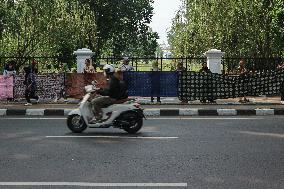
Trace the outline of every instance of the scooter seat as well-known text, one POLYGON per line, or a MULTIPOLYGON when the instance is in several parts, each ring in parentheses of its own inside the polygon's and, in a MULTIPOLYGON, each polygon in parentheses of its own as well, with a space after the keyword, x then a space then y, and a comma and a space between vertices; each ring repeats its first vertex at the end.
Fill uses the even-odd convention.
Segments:
POLYGON ((126 102, 130 100, 129 98, 124 98, 126 99, 122 99, 115 101, 114 105, 115 104, 121 104, 126 102))

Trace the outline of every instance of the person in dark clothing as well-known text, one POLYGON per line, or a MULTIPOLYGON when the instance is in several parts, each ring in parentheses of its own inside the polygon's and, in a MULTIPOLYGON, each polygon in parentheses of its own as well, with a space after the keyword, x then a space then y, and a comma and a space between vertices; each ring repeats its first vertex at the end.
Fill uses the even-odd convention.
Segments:
POLYGON ((156 62, 158 61, 154 62, 152 66, 150 75, 151 79, 151 103, 155 102, 154 101, 154 96, 158 97, 157 98, 157 103, 161 103, 160 96, 160 89, 161 91, 160 87, 161 83, 160 85, 160 74, 161 76, 160 70, 158 66, 158 62, 156 62))
POLYGON ((203 62, 202 67, 199 71, 201 73, 211 73, 211 72, 206 63, 204 63, 203 62))
POLYGON ((120 82, 120 99, 127 99, 128 97, 128 92, 127 85, 122 79, 120 82))
POLYGON ((281 100, 281 104, 284 104, 284 81, 282 81, 280 87, 281 100))
MULTIPOLYGON (((206 103, 206 99, 207 100, 211 103, 215 103, 215 102, 212 92, 213 92, 212 89, 212 79, 208 77, 206 78, 208 79, 204 80, 203 88, 204 86, 204 92, 207 96, 204 95, 202 99, 200 100, 202 103, 206 103)), ((208 68, 207 63, 203 63, 202 66, 202 67, 199 71, 199 72, 204 74, 211 73, 212 73, 210 69, 208 68)))
POLYGON ((241 103, 245 103, 250 102, 249 99, 246 98, 246 95, 247 91, 245 89, 246 84, 247 84, 245 80, 247 77, 249 72, 248 71, 246 68, 246 61, 243 59, 241 59, 239 63, 239 67, 237 69, 239 76, 239 82, 240 82, 242 87, 241 88, 241 96, 243 97, 240 97, 239 102, 241 103))
POLYGON ((108 87, 104 89, 101 89, 97 92, 101 95, 104 96, 108 96, 113 99, 118 100, 120 100, 124 98, 125 96, 125 89, 124 83, 122 77, 122 72, 120 71, 116 71, 118 72, 112 72, 108 73, 109 85, 108 87))
POLYGON ((91 102, 94 114, 95 114, 95 119, 91 120, 91 122, 105 120, 102 116, 102 108, 105 108, 113 104, 117 101, 122 99, 126 97, 126 93, 124 85, 123 87, 123 82, 121 82, 121 76, 118 74, 114 74, 115 70, 113 66, 111 65, 105 65, 103 69, 106 76, 109 80, 108 86, 107 88, 98 90, 97 93, 102 96, 94 98, 91 102))
MULTIPOLYGON (((282 81, 280 85, 280 89, 281 99, 281 104, 284 104, 284 81, 282 81)), ((278 66, 277 68, 280 69, 284 69, 284 59, 278 66)))
POLYGON ((24 84, 26 86, 25 93, 25 97, 27 101, 26 106, 31 105, 31 101, 30 99, 32 98, 37 100, 37 102, 39 101, 39 97, 35 94, 37 88, 35 78, 35 74, 34 70, 29 67, 25 67, 24 69, 25 73, 25 77, 24 84))

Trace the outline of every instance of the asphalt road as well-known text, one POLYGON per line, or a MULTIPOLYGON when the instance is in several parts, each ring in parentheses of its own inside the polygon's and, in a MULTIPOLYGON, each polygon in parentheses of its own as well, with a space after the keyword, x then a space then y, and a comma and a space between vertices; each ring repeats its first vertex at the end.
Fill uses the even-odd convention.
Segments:
POLYGON ((125 186, 133 184, 139 186, 144 184, 144 188, 187 188, 202 189, 206 188, 227 189, 251 188, 260 189, 284 189, 284 117, 240 117, 228 118, 216 117, 172 118, 152 119, 144 121, 144 127, 138 135, 130 135, 118 129, 89 129, 82 134, 73 134, 67 129, 64 118, 45 118, 37 119, 0 117, 0 188, 8 189, 13 188, 119 188, 138 188, 125 186), (94 187, 100 184, 107 187, 94 187), (110 187, 112 183, 117 187, 110 187), (125 183, 120 187, 116 186, 125 183))
MULTIPOLYGON (((168 109, 179 108, 183 108, 188 109, 186 108, 201 109, 255 109, 259 108, 266 109, 283 109, 284 105, 278 104, 270 104, 264 105, 254 104, 256 105, 250 104, 237 104, 233 105, 217 104, 205 104, 175 105, 168 105, 162 104, 164 105, 159 105, 153 104, 155 105, 142 105, 141 107, 145 109, 155 108, 160 109, 168 109)), ((0 109, 51 109, 73 109, 78 108, 78 104, 34 104, 31 106, 24 106, 24 104, 1 104, 0 102, 0 109)))

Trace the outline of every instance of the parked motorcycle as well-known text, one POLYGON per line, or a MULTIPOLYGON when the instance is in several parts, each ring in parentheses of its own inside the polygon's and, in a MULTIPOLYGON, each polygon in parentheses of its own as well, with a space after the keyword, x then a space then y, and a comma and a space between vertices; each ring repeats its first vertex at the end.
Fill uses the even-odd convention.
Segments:
POLYGON ((98 122, 93 123, 94 114, 91 107, 91 95, 95 93, 99 89, 95 87, 97 86, 95 80, 92 84, 85 87, 86 94, 85 95, 80 103, 79 108, 73 110, 68 114, 67 121, 67 125, 70 130, 75 133, 80 133, 84 131, 87 127, 92 128, 107 128, 111 127, 118 128, 122 129, 129 133, 133 134, 137 132, 142 128, 143 124, 143 118, 145 118, 143 113, 143 109, 141 109, 140 105, 132 100, 127 99, 121 100, 114 104, 106 108, 102 108, 103 115, 102 122, 98 121, 98 122))

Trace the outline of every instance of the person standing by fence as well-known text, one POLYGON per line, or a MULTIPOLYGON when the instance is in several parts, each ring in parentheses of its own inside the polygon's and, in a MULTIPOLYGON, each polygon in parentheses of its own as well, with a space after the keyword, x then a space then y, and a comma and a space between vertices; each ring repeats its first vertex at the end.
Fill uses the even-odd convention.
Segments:
POLYGON ((151 101, 153 104, 154 100, 154 96, 158 97, 157 98, 157 103, 161 103, 160 96, 160 70, 158 66, 158 61, 157 61, 153 63, 151 70, 151 101))
POLYGON ((119 70, 123 71, 121 72, 129 71, 133 71, 134 69, 130 64, 129 66, 129 61, 128 57, 124 57, 122 61, 123 61, 122 65, 119 66, 119 70))
POLYGON ((24 69, 25 73, 25 77, 24 84, 26 88, 25 91, 25 97, 27 101, 26 106, 32 105, 31 102, 31 98, 36 99, 38 104, 39 100, 39 97, 35 94, 36 92, 36 87, 37 89, 36 82, 35 77, 36 77, 35 73, 36 70, 29 67, 25 67, 24 69))
MULTIPOLYGON (((12 60, 8 62, 6 66, 5 64, 3 75, 5 83, 6 83, 6 88, 7 86, 6 91, 10 82, 11 82, 10 77, 14 77, 16 75, 16 71, 15 68, 16 62, 13 60, 12 60)), ((7 99, 7 101, 12 101, 13 99, 14 98, 6 93, 7 99)), ((13 83, 13 80, 12 81, 13 83)))
POLYGON ((92 66, 91 61, 90 59, 86 59, 85 62, 84 73, 95 73, 95 68, 92 66))
MULTIPOLYGON (((199 100, 203 103, 206 103, 206 99, 207 100, 211 103, 215 103, 214 96, 213 98, 212 81, 212 77, 208 77, 212 75, 207 76, 209 75, 207 75, 206 79, 203 80, 203 88, 204 94, 202 95, 202 99, 199 100)), ((199 71, 199 73, 204 74, 208 74, 212 73, 210 69, 208 68, 207 63, 203 63, 202 66, 202 67, 199 71)))
POLYGON ((4 69, 3 76, 6 77, 14 76, 16 74, 15 67, 16 62, 13 60, 12 60, 8 62, 4 69))
MULTIPOLYGON (((283 80, 280 86, 281 101, 281 104, 284 104, 284 82, 283 80)), ((277 68, 280 69, 284 69, 284 60, 282 60, 282 61, 278 66, 277 68)))
POLYGON ((59 96, 58 97, 56 93, 56 99, 55 97, 54 102, 58 102, 58 100, 61 100, 59 99, 64 98, 64 102, 68 102, 65 89, 65 83, 66 73, 70 72, 69 68, 67 64, 68 63, 62 63, 62 61, 59 65, 59 72, 57 73, 62 74, 63 74, 63 83, 61 84, 59 96))
POLYGON ((239 81, 240 81, 242 86, 241 89, 241 99, 240 97, 239 102, 244 103, 249 102, 249 101, 246 97, 246 89, 245 85, 247 84, 245 81, 245 80, 247 76, 248 72, 245 66, 246 64, 245 60, 243 59, 241 59, 239 63, 239 66, 237 70, 238 70, 239 77, 239 81))
POLYGON ((178 62, 176 67, 176 71, 186 71, 185 67, 183 66, 183 62, 178 62))

